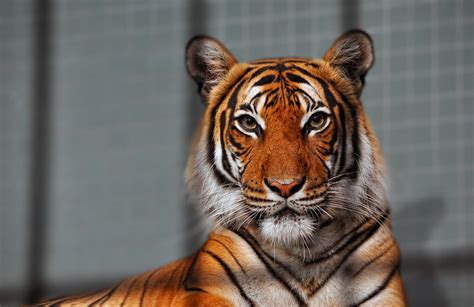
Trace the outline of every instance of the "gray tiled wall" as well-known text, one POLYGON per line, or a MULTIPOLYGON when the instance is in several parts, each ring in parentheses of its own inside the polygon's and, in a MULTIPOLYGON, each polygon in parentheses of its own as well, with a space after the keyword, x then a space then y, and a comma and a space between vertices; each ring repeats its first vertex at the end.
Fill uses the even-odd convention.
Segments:
POLYGON ((31 55, 32 35, 31 30, 32 14, 30 1, 21 0, 14 2, 5 2, 0 5, 0 165, 0 293, 8 291, 16 295, 21 295, 22 287, 27 281, 26 263, 27 259, 29 235, 27 224, 29 212, 28 200, 30 163, 30 150, 31 89, 32 59, 31 55))
MULTIPOLYGON (((474 251, 474 91, 474 2, 467 0, 393 0, 351 2, 359 17, 351 21, 346 20, 351 13, 342 1, 279 0, 137 1, 85 1, 55 0, 53 4, 52 134, 49 220, 46 247, 46 277, 51 295, 67 289, 85 289, 107 284, 124 276, 158 266, 189 251, 191 239, 204 228, 189 212, 183 194, 182 173, 188 144, 197 116, 202 110, 194 86, 186 76, 183 60, 183 48, 189 36, 201 32, 217 37, 242 60, 289 55, 320 57, 346 25, 356 22, 373 36, 377 62, 368 76, 363 101, 381 142, 390 173, 394 228, 403 252, 403 274, 413 306, 473 306, 474 266, 467 259, 474 251)), ((31 1, 7 1, 0 5, 2 38, 1 43, 1 156, 0 278, 2 289, 19 289, 28 276, 24 269, 27 233, 24 227, 28 213, 29 131, 31 59, 31 1)))

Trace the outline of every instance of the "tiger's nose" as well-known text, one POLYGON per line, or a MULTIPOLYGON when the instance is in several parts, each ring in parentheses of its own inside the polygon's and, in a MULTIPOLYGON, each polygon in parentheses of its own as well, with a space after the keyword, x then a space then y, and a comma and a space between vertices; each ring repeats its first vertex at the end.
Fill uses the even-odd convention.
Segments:
POLYGON ((267 187, 274 192, 285 198, 287 198, 292 195, 299 191, 303 186, 305 182, 306 177, 299 177, 301 178, 283 179, 281 180, 273 178, 267 179, 265 177, 264 182, 267 187))

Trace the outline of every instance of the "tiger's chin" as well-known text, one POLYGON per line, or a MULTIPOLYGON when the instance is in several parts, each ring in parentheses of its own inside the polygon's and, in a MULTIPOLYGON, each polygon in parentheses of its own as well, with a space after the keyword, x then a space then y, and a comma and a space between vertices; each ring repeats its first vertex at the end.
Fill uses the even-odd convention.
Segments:
POLYGON ((314 234, 316 228, 316 222, 310 216, 296 214, 291 212, 282 212, 282 213, 266 217, 261 220, 259 224, 259 230, 264 240, 275 244, 279 244, 290 247, 295 246, 300 246, 304 242, 309 240, 314 234))

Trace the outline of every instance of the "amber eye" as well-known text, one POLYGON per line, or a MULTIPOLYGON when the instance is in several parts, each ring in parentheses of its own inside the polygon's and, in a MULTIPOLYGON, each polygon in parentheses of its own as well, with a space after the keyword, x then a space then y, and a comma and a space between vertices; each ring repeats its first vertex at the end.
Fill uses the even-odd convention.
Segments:
POLYGON ((250 132, 257 130, 258 126, 259 127, 255 119, 252 117, 248 115, 241 115, 237 120, 240 126, 244 129, 250 132))
POLYGON ((320 112, 316 112, 318 113, 313 114, 309 120, 308 123, 308 128, 312 129, 313 130, 319 130, 324 129, 328 120, 328 116, 326 113, 320 112))

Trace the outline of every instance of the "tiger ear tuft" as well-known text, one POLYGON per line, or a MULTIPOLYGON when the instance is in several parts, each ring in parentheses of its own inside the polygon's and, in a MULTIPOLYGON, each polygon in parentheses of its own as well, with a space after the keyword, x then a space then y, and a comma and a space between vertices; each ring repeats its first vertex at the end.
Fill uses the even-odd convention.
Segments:
POLYGON ((340 36, 331 46, 324 56, 324 60, 328 62, 332 66, 340 70, 344 75, 354 86, 358 96, 361 93, 364 83, 365 76, 374 63, 374 55, 372 39, 367 33, 361 30, 352 30, 340 36))
POLYGON ((196 36, 189 41, 186 47, 186 66, 189 74, 195 81, 198 85, 198 90, 206 104, 209 98, 209 94, 214 87, 225 77, 230 70, 237 62, 233 55, 226 49, 222 43, 211 37, 205 36, 196 36))

